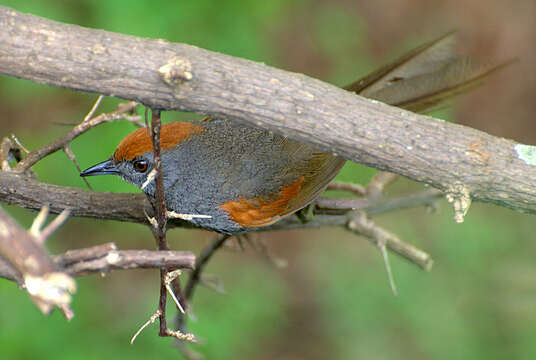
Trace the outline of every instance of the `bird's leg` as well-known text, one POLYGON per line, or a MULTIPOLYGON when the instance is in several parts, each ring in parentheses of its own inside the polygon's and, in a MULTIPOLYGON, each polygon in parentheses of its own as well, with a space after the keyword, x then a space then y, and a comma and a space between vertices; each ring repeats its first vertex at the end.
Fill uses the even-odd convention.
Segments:
POLYGON ((303 223, 307 223, 314 220, 314 207, 315 207, 314 203, 312 203, 301 209, 295 213, 299 220, 303 223))

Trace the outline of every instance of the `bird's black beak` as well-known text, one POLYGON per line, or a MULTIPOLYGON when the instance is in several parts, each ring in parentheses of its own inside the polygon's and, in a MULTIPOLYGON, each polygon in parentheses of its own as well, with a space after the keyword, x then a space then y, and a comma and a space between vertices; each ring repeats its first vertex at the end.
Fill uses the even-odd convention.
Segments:
POLYGON ((114 161, 111 159, 105 161, 91 167, 81 172, 80 175, 82 177, 88 176, 103 175, 119 175, 120 173, 116 166, 114 161))

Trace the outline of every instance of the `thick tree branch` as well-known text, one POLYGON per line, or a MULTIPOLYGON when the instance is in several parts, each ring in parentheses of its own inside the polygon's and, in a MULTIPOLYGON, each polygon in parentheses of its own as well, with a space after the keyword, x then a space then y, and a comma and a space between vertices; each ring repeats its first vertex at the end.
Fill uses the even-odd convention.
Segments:
MULTIPOLYGON (((45 204, 50 204, 50 211, 58 213, 65 208, 69 208, 72 216, 131 222, 145 224, 149 224, 146 215, 152 216, 153 208, 145 196, 141 194, 128 194, 97 192, 42 183, 24 176, 8 172, 0 172, 0 201, 13 205, 35 210, 39 209, 45 204)), ((288 217, 268 227, 261 228, 260 231, 281 230, 328 227, 347 227, 348 222, 352 220, 344 212, 339 199, 319 198, 317 202, 319 215, 315 215, 313 220, 304 223, 294 216, 288 217), (333 212, 331 208, 336 208, 335 215, 326 215, 333 212)), ((342 205, 348 206, 346 213, 350 210, 361 210, 370 215, 394 211, 410 207, 425 206, 433 206, 441 194, 438 190, 429 189, 418 193, 391 199, 380 199, 372 203, 366 199, 357 199, 353 201, 345 200, 342 205)), ((429 269, 430 259, 428 255, 408 244, 402 246, 398 243, 391 246, 387 243, 389 248, 423 268, 429 269)), ((169 219, 166 227, 194 227, 191 223, 177 219, 169 219)))
MULTIPOLYGON (((73 217, 82 217, 138 223, 149 225, 146 215, 153 216, 153 208, 145 195, 141 194, 98 192, 43 183, 25 176, 9 172, 0 171, 0 201, 9 204, 32 210, 38 210, 43 206, 49 204, 51 213, 60 213, 64 208, 69 208, 73 217)), ((346 210, 361 210, 371 215, 394 211, 407 208, 423 206, 433 206, 441 194, 438 190, 429 189, 417 193, 396 198, 382 199, 372 203, 365 199, 345 200, 345 205, 350 205, 346 210)), ((304 228, 311 228, 330 225, 327 220, 335 216, 326 216, 326 221, 319 221, 322 217, 316 216, 312 221, 304 223, 294 217, 288 217, 270 226, 260 229, 265 231, 304 228)), ((329 209, 337 205, 339 199, 321 198, 317 200, 320 216, 323 212, 332 213, 329 209)), ((178 227, 193 228, 194 226, 189 222, 178 219, 168 219, 168 228, 178 227)), ((337 206, 337 213, 341 213, 342 207, 337 206)), ((334 222, 332 226, 339 226, 339 222, 334 222)))
POLYGON ((148 224, 144 211, 151 216, 153 212, 152 206, 143 194, 133 194, 101 193, 69 187, 65 187, 43 183, 15 173, 0 171, 0 201, 13 205, 33 210, 38 210, 44 205, 49 205, 51 213, 59 213, 66 208, 71 209, 71 215, 75 217, 103 218, 111 220, 148 224))
POLYGON ((276 69, 257 63, 207 51, 196 47, 159 40, 144 39, 54 22, 0 6, 0 73, 48 84, 115 96, 140 102, 156 109, 193 111, 228 118, 256 126, 260 126, 333 152, 347 159, 406 176, 411 179, 429 184, 445 192, 456 210, 456 219, 461 220, 471 200, 490 202, 523 212, 536 213, 536 150, 509 140, 494 137, 480 131, 416 114, 366 99, 328 84, 305 76, 276 69))

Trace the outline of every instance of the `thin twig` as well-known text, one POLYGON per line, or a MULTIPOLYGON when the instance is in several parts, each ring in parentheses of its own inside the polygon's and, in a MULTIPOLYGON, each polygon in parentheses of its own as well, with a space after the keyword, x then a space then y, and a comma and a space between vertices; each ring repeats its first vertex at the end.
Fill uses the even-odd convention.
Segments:
POLYGON ((89 121, 93 116, 95 112, 99 106, 102 101, 104 97, 103 95, 99 95, 97 99, 91 109, 84 118, 83 121, 84 122, 89 121))
POLYGON ((343 191, 351 192, 352 193, 358 196, 362 196, 365 195, 366 191, 364 187, 358 184, 347 183, 339 182, 332 182, 327 186, 326 190, 343 191))
POLYGON ((182 314, 186 314, 184 308, 171 287, 171 283, 181 275, 181 270, 178 269, 167 273, 166 281, 165 282, 166 288, 171 296, 177 307, 182 314))
MULTIPOLYGON (((160 268, 183 269, 192 269, 196 258, 191 252, 183 251, 174 251, 170 250, 166 251, 140 250, 117 250, 107 252, 104 256, 100 256, 93 259, 91 258, 80 260, 65 267, 65 271, 73 276, 79 276, 94 273, 106 273, 115 270, 129 270, 139 268, 160 268)), ((55 256, 53 261, 60 261, 55 256)))
POLYGON ((423 190, 417 191, 413 193, 387 198, 382 197, 371 202, 367 197, 363 198, 353 199, 326 198, 322 197, 315 201, 316 210, 315 214, 331 213, 322 210, 339 210, 343 211, 342 213, 353 210, 364 210, 369 216, 389 212, 396 211, 407 208, 426 206, 435 206, 438 201, 442 198, 442 191, 430 188, 423 190))
POLYGON ((40 160, 49 155, 61 149, 63 149, 73 140, 90 129, 100 124, 114 121, 125 118, 125 114, 133 110, 138 105, 136 102, 120 103, 115 111, 108 113, 103 113, 96 117, 80 123, 63 136, 44 146, 27 154, 12 170, 15 172, 24 172, 40 160))
POLYGON ((136 332, 132 337, 130 341, 130 344, 133 344, 138 335, 150 324, 155 322, 157 318, 161 315, 160 313, 160 309, 157 309, 157 310, 136 332))
MULTIPOLYGON (((161 154, 160 140, 161 122, 159 109, 152 109, 151 114, 151 129, 150 133, 153 145, 154 153, 154 169, 156 174, 155 179, 156 194, 155 198, 156 226, 151 228, 156 241, 157 241, 158 250, 169 250, 166 237, 167 212, 164 189, 161 154)), ((184 335, 185 340, 194 341, 187 336, 190 334, 184 334, 171 330, 167 327, 166 312, 166 303, 168 290, 172 293, 178 308, 183 312, 185 312, 179 300, 175 298, 175 291, 181 298, 182 294, 177 278, 171 280, 173 287, 173 292, 169 285, 168 268, 160 268, 160 291, 159 304, 158 308, 160 312, 159 317, 160 327, 159 336, 171 336, 180 339, 184 335)))
POLYGON ((371 180, 367 185, 365 189, 367 197, 372 200, 380 197, 383 193, 385 188, 399 179, 399 175, 389 172, 383 171, 379 171, 371 180))
POLYGON ((36 237, 36 241, 37 241, 42 244, 49 237, 68 219, 70 215, 70 209, 66 209, 61 213, 51 222, 42 230, 38 237, 36 237))
POLYGON ((314 204, 316 208, 320 209, 329 210, 341 210, 343 213, 348 211, 362 209, 368 207, 370 204, 370 200, 367 198, 331 198, 321 197, 316 200, 314 204))
POLYGON ((430 255, 414 246, 403 241, 396 235, 378 226, 372 221, 363 212, 359 211, 350 213, 348 217, 347 229, 360 235, 364 236, 372 242, 376 246, 383 244, 393 251, 414 263, 418 265, 425 270, 429 271, 433 265, 433 261, 430 255))
MULTIPOLYGON (((203 250, 196 260, 195 267, 188 280, 184 289, 184 296, 187 302, 191 304, 195 291, 195 290, 202 280, 202 273, 207 264, 212 257, 223 245, 231 236, 220 234, 217 238, 206 247, 203 250)), ((177 313, 176 320, 178 329, 185 330, 186 326, 186 318, 184 314, 177 313)), ((187 353, 184 347, 179 348, 186 357, 187 353)))
MULTIPOLYGON (((193 269, 195 264, 195 256, 192 252, 184 251, 130 250, 119 250, 113 242, 87 248, 70 250, 65 253, 51 256, 53 263, 61 270, 71 276, 76 277, 97 273, 102 274, 115 270, 128 270, 146 268, 193 269)), ((20 283, 22 280, 15 269, 8 262, 0 260, 0 277, 20 283)))
MULTIPOLYGON (((163 183, 163 179, 161 167, 160 140, 160 134, 161 126, 159 110, 152 109, 152 117, 149 131, 152 140, 154 152, 154 164, 156 192, 155 210, 156 216, 155 215, 156 224, 151 229, 157 243, 158 250, 168 250, 168 247, 165 235, 167 218, 166 213, 165 197, 163 183)), ((167 292, 166 285, 167 269, 161 267, 160 272, 160 285, 159 304, 158 308, 160 328, 159 333, 160 336, 166 336, 167 325, 166 320, 166 308, 167 292)), ((146 110, 146 123, 147 121, 147 108, 146 110)))
POLYGON ((22 144, 20 140, 16 137, 17 136, 13 134, 12 133, 11 138, 15 143, 17 147, 17 148, 24 152, 26 154, 28 154, 30 151, 25 148, 22 144))
MULTIPOLYGON (((80 172, 81 174, 81 169, 79 165, 75 155, 71 149, 70 144, 66 144, 63 148, 64 151, 67 156, 73 163, 79 174, 80 172)), ((93 190, 93 189, 90 184, 86 177, 82 177, 83 180, 88 188, 88 189, 93 190)))
POLYGON ((220 234, 211 244, 204 249, 196 260, 195 268, 192 272, 184 289, 184 295, 186 299, 190 302, 193 297, 195 290, 197 285, 201 279, 201 274, 208 262, 215 253, 225 242, 231 236, 220 234))
POLYGON ((398 296, 398 293, 391 267, 390 262, 388 257, 388 253, 386 248, 386 244, 381 244, 379 247, 385 265, 389 283, 394 296, 398 296))
POLYGON ((35 217, 29 230, 29 232, 34 238, 38 237, 41 230, 41 229, 46 221, 47 218, 49 213, 49 209, 48 205, 44 205, 41 209, 36 217, 35 217))
POLYGON ((246 233, 242 235, 236 236, 238 238, 243 237, 253 249, 265 259, 269 263, 277 268, 283 268, 288 266, 288 262, 284 259, 278 257, 271 253, 265 241, 260 237, 258 233, 252 232, 250 233, 246 233))
POLYGON ((35 218, 30 229, 29 230, 29 234, 33 236, 34 240, 40 245, 44 244, 47 238, 53 234, 69 217, 71 211, 68 209, 63 210, 58 216, 43 229, 42 228, 49 214, 49 208, 46 204, 40 211, 38 215, 35 218))

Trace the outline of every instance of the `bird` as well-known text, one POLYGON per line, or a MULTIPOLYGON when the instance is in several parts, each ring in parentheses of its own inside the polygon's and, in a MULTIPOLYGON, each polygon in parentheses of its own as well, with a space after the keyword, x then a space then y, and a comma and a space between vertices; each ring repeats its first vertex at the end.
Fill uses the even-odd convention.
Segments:
MULTIPOLYGON (((345 164, 346 160, 331 153, 320 151, 308 144, 295 141, 263 129, 240 124, 226 119, 209 117, 204 121, 190 122, 182 121, 163 124, 161 130, 162 172, 166 205, 169 211, 195 215, 189 220, 196 226, 229 235, 238 234, 270 225, 312 203, 325 189, 345 164)), ((502 66, 480 65, 471 59, 458 56, 455 51, 455 33, 450 33, 414 49, 387 65, 344 88, 357 94, 416 112, 424 113, 436 108, 446 100, 479 84, 490 74, 502 66)), ((155 182, 150 175, 154 164, 152 142, 147 128, 138 128, 121 141, 110 158, 81 172, 79 176, 117 175, 143 190, 148 196, 155 197, 155 182)))

